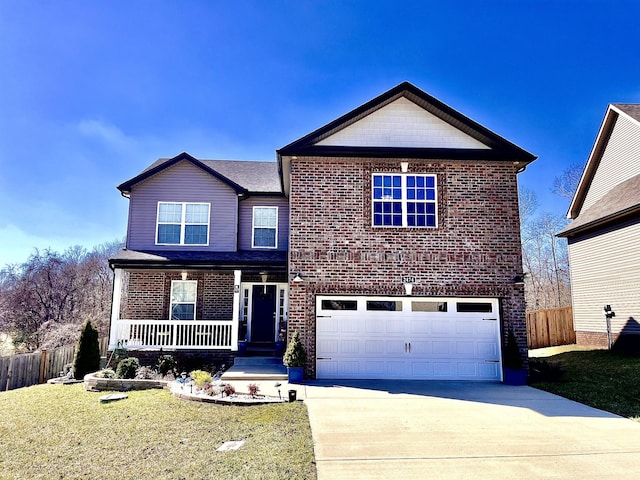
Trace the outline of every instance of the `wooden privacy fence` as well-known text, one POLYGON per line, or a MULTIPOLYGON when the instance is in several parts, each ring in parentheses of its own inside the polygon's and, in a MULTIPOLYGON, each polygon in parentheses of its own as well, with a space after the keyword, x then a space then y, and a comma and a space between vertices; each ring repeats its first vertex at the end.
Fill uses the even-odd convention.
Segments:
MULTIPOLYGON (((75 345, 69 345, 49 350, 44 350, 32 353, 0 357, 0 391, 6 391, 14 389, 43 383, 52 378, 58 377, 63 370, 65 365, 74 362, 75 345)), ((100 349, 101 355, 105 355, 108 348, 108 337, 100 338, 100 349)))
POLYGON ((528 312, 526 317, 528 340, 528 347, 531 349, 553 346, 575 344, 576 338, 571 307, 558 308, 528 312))

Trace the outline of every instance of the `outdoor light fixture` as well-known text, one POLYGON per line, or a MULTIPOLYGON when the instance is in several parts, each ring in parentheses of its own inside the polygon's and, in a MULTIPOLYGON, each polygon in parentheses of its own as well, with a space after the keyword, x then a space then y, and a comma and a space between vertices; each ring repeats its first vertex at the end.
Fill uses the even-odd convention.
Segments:
POLYGON ((525 278, 526 274, 524 273, 520 273, 515 275, 514 280, 513 280, 515 285, 524 285, 525 281, 525 278))
POLYGON ((277 389, 279 398, 282 399, 281 395, 280 386, 281 388, 281 383, 277 382, 275 385, 275 386, 277 389))
POLYGON ((300 277, 300 273, 296 273, 292 281, 295 283, 301 283, 303 280, 301 276, 300 277))

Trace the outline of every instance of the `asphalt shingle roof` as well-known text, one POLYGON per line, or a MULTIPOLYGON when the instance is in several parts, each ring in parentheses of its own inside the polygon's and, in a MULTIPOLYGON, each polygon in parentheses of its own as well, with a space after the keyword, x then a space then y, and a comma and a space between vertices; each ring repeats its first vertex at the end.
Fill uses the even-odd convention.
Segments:
POLYGON ((574 232, 604 223, 617 217, 631 213, 635 211, 640 211, 640 174, 633 177, 617 185, 608 192, 592 206, 583 212, 557 235, 561 236, 568 236, 574 232))
POLYGON ((233 252, 198 251, 188 250, 170 250, 166 251, 138 250, 123 249, 108 260, 111 265, 155 265, 160 267, 164 266, 187 265, 208 267, 229 268, 240 266, 257 266, 286 267, 287 257, 287 252, 278 250, 254 251, 244 250, 233 252))
POLYGON ((640 121, 640 104, 612 104, 616 107, 628 115, 636 120, 640 121))
MULTIPOLYGON (((230 160, 205 160, 197 159, 202 163, 250 192, 257 193, 280 193, 281 189, 277 163, 274 161, 252 161, 230 160)), ((160 158, 140 173, 146 172, 172 160, 174 160, 169 158, 160 158)))

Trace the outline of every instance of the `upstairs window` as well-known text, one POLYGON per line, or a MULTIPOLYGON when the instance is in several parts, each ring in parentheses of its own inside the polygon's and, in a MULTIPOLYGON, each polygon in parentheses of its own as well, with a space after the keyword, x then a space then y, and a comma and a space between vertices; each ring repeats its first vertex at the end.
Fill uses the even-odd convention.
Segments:
POLYGON ((176 280, 171 282, 170 311, 170 320, 195 320, 196 316, 197 281, 180 281, 176 280))
POLYGON ((277 235, 278 213, 278 207, 256 207, 253 207, 252 236, 252 248, 277 248, 277 235))
POLYGON ((376 227, 414 227, 435 228, 437 224, 437 194, 436 175, 430 174, 374 174, 372 180, 372 224, 376 227))
POLYGON ((209 217, 210 205, 207 203, 189 203, 167 202, 159 202, 158 207, 157 224, 156 243, 160 245, 208 245, 209 233, 209 217))

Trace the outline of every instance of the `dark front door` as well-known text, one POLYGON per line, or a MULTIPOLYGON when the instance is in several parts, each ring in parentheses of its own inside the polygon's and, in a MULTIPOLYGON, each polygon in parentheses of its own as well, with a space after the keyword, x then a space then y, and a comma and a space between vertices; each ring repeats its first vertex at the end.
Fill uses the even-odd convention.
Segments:
POLYGON ((276 285, 254 285, 252 292, 252 307, 251 330, 251 342, 271 342, 275 341, 275 323, 276 301, 276 285))

